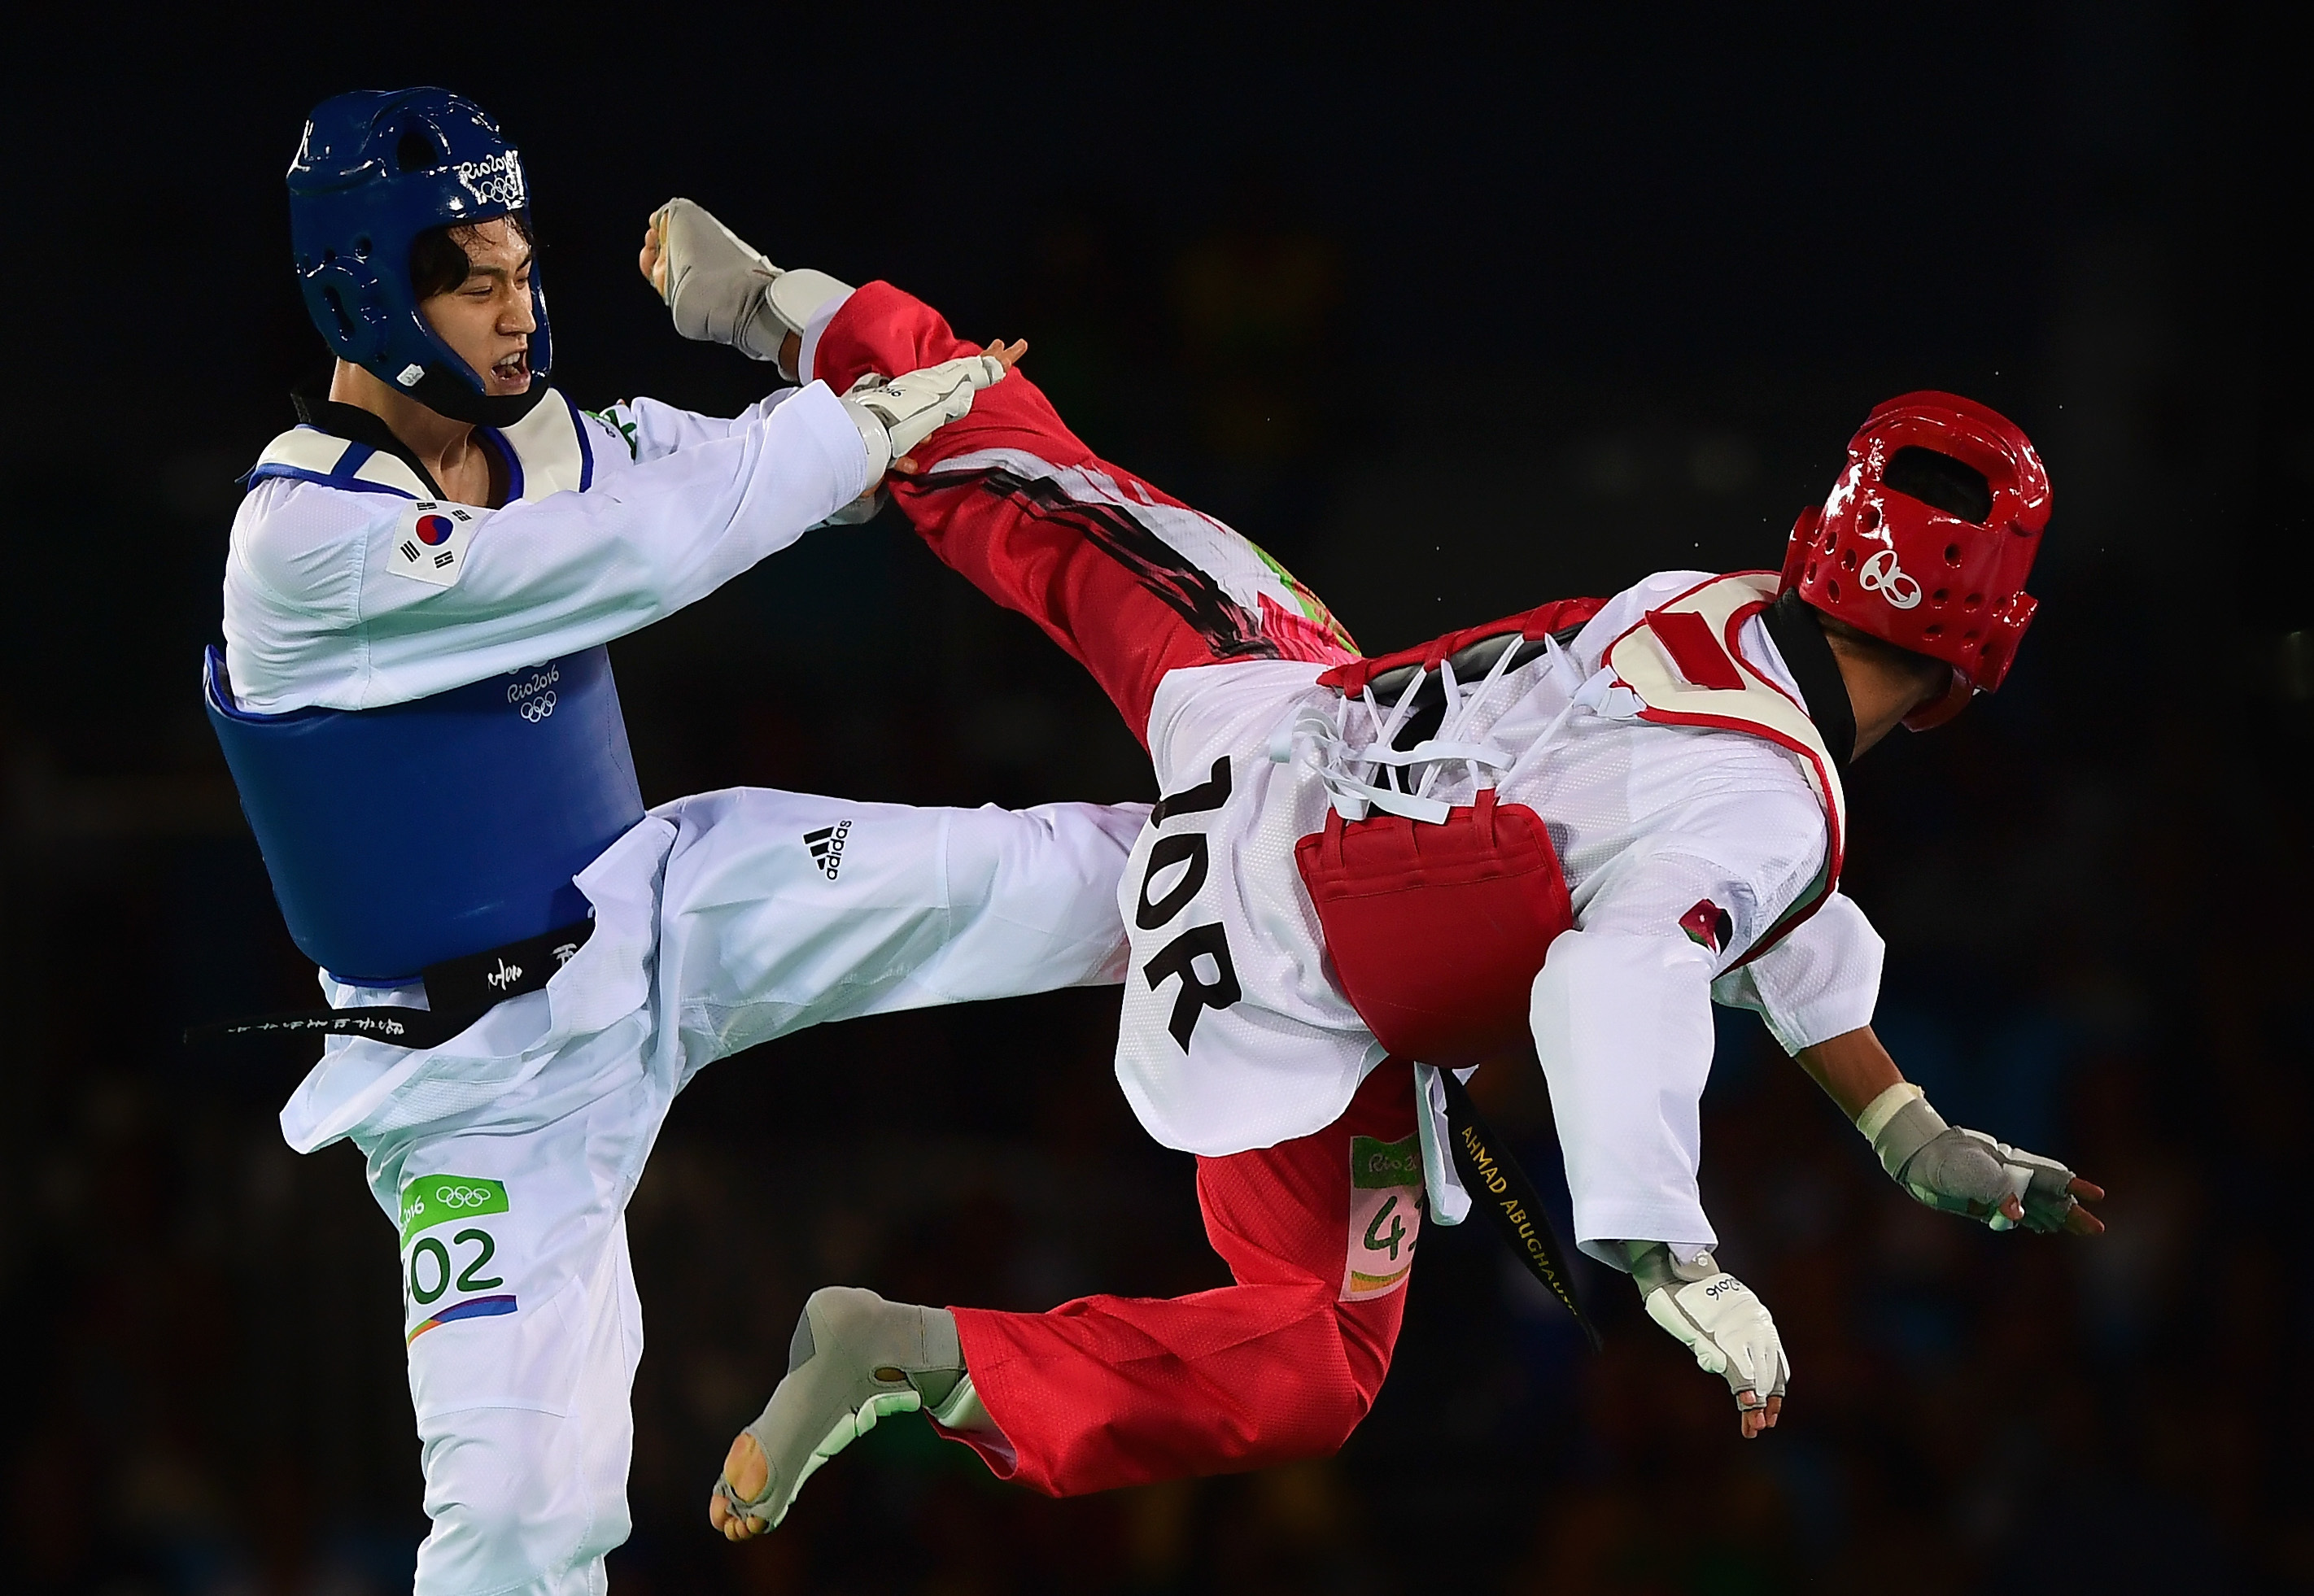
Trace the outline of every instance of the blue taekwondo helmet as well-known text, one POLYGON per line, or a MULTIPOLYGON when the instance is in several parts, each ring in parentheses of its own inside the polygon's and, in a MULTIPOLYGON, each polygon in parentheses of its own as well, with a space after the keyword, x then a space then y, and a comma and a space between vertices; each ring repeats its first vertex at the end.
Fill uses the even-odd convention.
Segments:
POLYGON ((438 88, 345 93, 314 109, 287 176, 295 263, 312 320, 336 354, 446 416, 500 428, 520 420, 543 396, 552 352, 547 313, 535 262, 530 275, 535 330, 529 342, 531 386, 520 395, 489 395, 481 376, 436 335, 420 314, 409 269, 412 244, 428 228, 482 222, 527 209, 528 195, 520 157, 487 113, 471 100, 438 88))

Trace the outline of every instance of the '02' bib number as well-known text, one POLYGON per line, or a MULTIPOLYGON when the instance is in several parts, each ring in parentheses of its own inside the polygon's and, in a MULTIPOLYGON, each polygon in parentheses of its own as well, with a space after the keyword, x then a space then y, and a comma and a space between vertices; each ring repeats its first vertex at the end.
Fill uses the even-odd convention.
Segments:
POLYGON ((502 1274, 491 1266, 499 1247, 491 1217, 511 1212, 505 1184, 487 1177, 449 1175, 419 1177, 404 1187, 402 1202, 402 1283, 410 1343, 439 1326, 462 1319, 508 1315, 517 1311, 517 1301, 502 1274))

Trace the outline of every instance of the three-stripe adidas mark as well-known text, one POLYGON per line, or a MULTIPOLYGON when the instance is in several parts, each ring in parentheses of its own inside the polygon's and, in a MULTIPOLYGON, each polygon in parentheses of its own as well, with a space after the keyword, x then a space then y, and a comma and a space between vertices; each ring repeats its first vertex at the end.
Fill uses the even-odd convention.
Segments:
POLYGON ((806 833, 803 840, 816 867, 832 881, 837 878, 841 869, 844 846, 853 822, 851 818, 845 818, 834 825, 806 833))

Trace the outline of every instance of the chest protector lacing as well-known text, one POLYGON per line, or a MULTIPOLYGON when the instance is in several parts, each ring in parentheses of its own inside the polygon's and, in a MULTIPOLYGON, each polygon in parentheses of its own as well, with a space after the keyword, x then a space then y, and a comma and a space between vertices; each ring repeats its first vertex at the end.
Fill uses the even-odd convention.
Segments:
POLYGON ((1303 713, 1271 748, 1281 762, 1308 750, 1332 800, 1324 828, 1296 843, 1296 864, 1318 915, 1338 983, 1366 1025, 1391 1054, 1444 1068, 1461 1068, 1525 1045, 1529 991, 1552 941, 1575 923, 1564 872, 1541 818, 1525 805, 1499 803, 1494 789, 1544 752, 1575 712, 1753 732, 1798 754, 1825 811, 1830 835, 1826 869, 1810 893, 1745 955, 1754 957, 1818 907, 1838 879, 1845 813, 1833 762, 1804 710, 1744 659, 1735 641, 1743 625, 1773 596, 1774 577, 1750 574, 1713 578, 1649 613, 1608 647, 1600 668, 1585 677, 1561 645, 1604 601, 1567 600, 1391 656, 1351 662, 1318 679, 1344 696, 1303 713), (1483 713, 1506 702, 1503 683, 1511 673, 1540 659, 1568 676, 1568 705, 1516 758, 1475 732, 1483 713), (1451 806, 1431 795, 1450 772, 1467 772, 1478 789, 1471 805, 1451 806))

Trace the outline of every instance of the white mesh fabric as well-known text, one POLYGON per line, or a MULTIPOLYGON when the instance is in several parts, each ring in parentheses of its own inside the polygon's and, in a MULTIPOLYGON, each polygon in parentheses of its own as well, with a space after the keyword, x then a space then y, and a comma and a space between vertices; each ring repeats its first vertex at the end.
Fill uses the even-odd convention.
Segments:
POLYGON ((1854 902, 1835 893, 1818 911, 1754 962, 1721 977, 1713 986, 1714 1001, 1758 1012, 1779 1044, 1788 1054, 1869 1024, 1876 1006, 1884 954, 1884 942, 1854 902))

